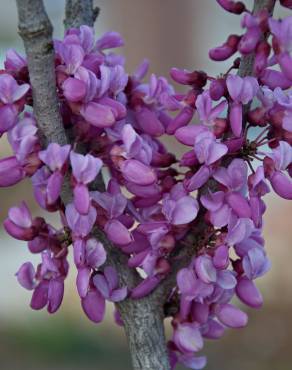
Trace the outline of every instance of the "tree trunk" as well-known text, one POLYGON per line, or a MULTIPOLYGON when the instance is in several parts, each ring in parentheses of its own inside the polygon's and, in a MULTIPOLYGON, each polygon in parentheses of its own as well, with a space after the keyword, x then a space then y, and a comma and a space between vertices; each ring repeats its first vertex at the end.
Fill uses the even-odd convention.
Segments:
POLYGON ((147 298, 136 300, 129 299, 118 305, 119 311, 122 317, 129 346, 134 370, 170 370, 164 330, 162 306, 160 307, 147 297, 147 298))

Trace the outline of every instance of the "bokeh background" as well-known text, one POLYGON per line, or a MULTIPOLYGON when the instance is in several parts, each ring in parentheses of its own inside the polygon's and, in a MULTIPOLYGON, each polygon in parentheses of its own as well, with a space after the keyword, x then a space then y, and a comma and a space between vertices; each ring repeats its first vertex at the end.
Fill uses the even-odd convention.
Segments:
MULTIPOLYGON (((98 370, 131 369, 130 360, 125 339, 122 330, 112 323, 112 308, 108 307, 107 318, 101 325, 97 326, 89 322, 82 313, 74 285, 75 276, 73 271, 67 281, 64 302, 60 310, 53 316, 49 316, 46 311, 34 312, 29 309, 30 293, 18 286, 14 275, 21 263, 30 260, 37 262, 38 258, 30 256, 24 243, 16 242, 7 236, 1 227, 0 232, 0 370, 46 370, 50 369, 59 370, 98 370)), ((154 73, 166 75, 172 66, 193 69, 205 69, 212 75, 216 75, 226 70, 227 64, 210 62, 207 57, 208 49, 223 42, 229 33, 240 32, 239 17, 227 14, 218 6, 215 0, 99 0, 97 4, 102 9, 96 25, 96 33, 100 34, 108 30, 116 30, 124 36, 126 44, 122 51, 127 56, 127 70, 131 72, 145 56, 151 60, 151 69, 154 73)), ((265 304, 263 309, 250 312, 250 323, 246 329, 228 331, 223 339, 217 342, 207 342, 204 351, 209 357, 207 370, 292 370, 292 364, 292 271, 291 267, 292 251, 292 204, 270 194, 266 199, 268 207, 265 217, 265 233, 267 250, 272 262, 272 269, 259 283, 265 299, 265 304)), ((2 65, 6 49, 13 47, 22 53, 23 47, 17 32, 17 15, 15 2, 11 0, 0 0, 0 57, 2 65)), ((41 213, 34 202, 28 181, 12 189, 0 189, 0 218, 2 222, 10 205, 26 198, 35 214, 41 213)), ((63 18, 64 0, 46 0, 45 4, 54 26, 55 37, 61 37, 63 33, 63 18)), ((4 137, 0 141, 0 153, 1 157, 10 153, 4 137)), ((277 7, 276 14, 284 17, 288 11, 277 7)), ((57 221, 50 214, 48 218, 54 225, 57 221)), ((245 1, 250 7, 252 1, 245 1)))

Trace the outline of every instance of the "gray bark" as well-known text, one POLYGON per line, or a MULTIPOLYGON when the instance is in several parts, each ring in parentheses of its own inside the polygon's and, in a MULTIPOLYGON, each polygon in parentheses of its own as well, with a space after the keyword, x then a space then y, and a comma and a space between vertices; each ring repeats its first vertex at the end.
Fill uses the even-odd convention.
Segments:
POLYGON ((64 24, 65 28, 79 27, 82 25, 87 25, 93 27, 95 21, 99 13, 99 8, 93 6, 93 0, 67 0, 65 8, 65 15, 64 24))
POLYGON ((67 140, 59 110, 59 105, 56 90, 56 81, 54 63, 54 52, 52 38, 52 25, 45 11, 42 1, 30 0, 16 0, 17 4, 19 21, 19 33, 23 40, 27 57, 30 81, 32 87, 33 103, 34 111, 42 137, 46 143, 56 142, 62 145, 66 144, 67 140))

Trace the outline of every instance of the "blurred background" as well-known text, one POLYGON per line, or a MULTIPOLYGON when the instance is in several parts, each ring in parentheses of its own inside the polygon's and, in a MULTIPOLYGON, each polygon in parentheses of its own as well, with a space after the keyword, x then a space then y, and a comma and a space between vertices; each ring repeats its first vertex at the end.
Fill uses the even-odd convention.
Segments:
MULTIPOLYGON (((17 284, 14 274, 22 263, 31 260, 37 264, 38 258, 29 254, 24 243, 15 241, 8 237, 1 227, 0 236, 0 370, 45 370, 49 369, 60 370, 98 370, 131 369, 130 360, 123 331, 112 323, 112 308, 108 307, 107 319, 98 327, 87 320, 81 310, 74 284, 75 275, 72 271, 66 283, 65 299, 61 308, 54 316, 49 316, 46 311, 34 312, 29 309, 30 293, 24 290, 17 284)), ((127 70, 131 72, 144 57, 151 59, 151 72, 167 76, 170 68, 174 66, 181 68, 203 69, 214 75, 225 71, 227 64, 210 62, 207 57, 208 49, 223 42, 229 33, 240 33, 239 17, 227 14, 212 0, 99 0, 97 5, 102 9, 96 25, 97 35, 109 30, 115 30, 121 33, 125 39, 126 45, 122 51, 127 56, 127 70)), ((217 342, 207 342, 204 351, 208 356, 207 370, 292 370, 292 356, 291 352, 292 338, 292 271, 291 267, 292 249, 292 204, 270 194, 266 199, 268 207, 265 216, 265 233, 267 250, 272 262, 272 270, 258 282, 265 298, 264 308, 250 312, 250 323, 246 329, 228 331, 223 339, 217 342)), ((0 56, 2 65, 6 49, 12 47, 22 52, 23 48, 17 32, 17 15, 15 2, 10 0, 1 0, 0 23, 0 56)), ((35 214, 41 214, 33 199, 28 181, 13 188, 0 189, 0 218, 2 222, 9 207, 25 198, 35 214)), ((62 37, 64 0, 46 0, 46 7, 53 23, 56 37, 62 37)), ((0 157, 8 154, 9 150, 4 137, 0 141, 0 157)), ((275 12, 279 16, 283 16, 288 12, 278 7, 275 12)), ((50 214, 47 220, 54 224, 58 221, 50 214)), ((244 1, 247 5, 251 6, 251 1, 244 1)))

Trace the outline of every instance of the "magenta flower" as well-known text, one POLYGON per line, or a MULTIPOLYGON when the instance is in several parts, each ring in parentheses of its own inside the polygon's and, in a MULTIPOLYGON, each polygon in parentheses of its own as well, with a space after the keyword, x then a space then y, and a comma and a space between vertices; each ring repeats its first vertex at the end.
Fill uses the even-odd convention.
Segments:
POLYGON ((230 35, 226 41, 226 42, 221 45, 210 50, 209 51, 209 58, 215 61, 222 61, 227 59, 236 53, 238 44, 240 40, 240 37, 236 35, 230 35))
POLYGON ((257 80, 253 77, 246 77, 242 78, 237 75, 228 75, 226 82, 228 91, 233 101, 230 112, 230 123, 233 134, 237 137, 241 136, 242 128, 242 104, 246 104, 252 100, 256 95, 258 91, 259 87, 257 80))
POLYGON ((256 16, 254 16, 248 13, 245 13, 241 23, 242 27, 247 28, 246 32, 242 37, 238 45, 238 50, 244 55, 248 54, 254 51, 261 38, 262 32, 260 26, 262 21, 261 17, 263 16, 261 13, 256 16))
POLYGON ((93 269, 97 269, 99 267, 103 265, 106 260, 106 253, 104 248, 102 244, 95 239, 91 238, 85 241, 82 239, 78 239, 74 241, 74 260, 75 264, 78 268, 83 266, 87 266, 93 269))
POLYGON ((246 10, 244 3, 240 2, 241 1, 223 0, 217 0, 217 1, 221 6, 223 8, 227 11, 236 14, 240 14, 246 10))
POLYGON ((126 124, 123 128, 121 134, 122 139, 124 144, 125 152, 125 157, 128 159, 132 158, 138 160, 146 165, 149 165, 152 159, 153 154, 153 150, 146 140, 142 136, 138 135, 134 129, 130 124, 126 124))
POLYGON ((100 171, 103 164, 99 158, 96 158, 89 154, 85 155, 78 154, 72 151, 70 154, 70 159, 72 168, 72 172, 74 179, 76 183, 74 187, 74 204, 77 210, 80 214, 85 215, 89 212, 90 204, 90 198, 89 191, 87 185, 94 180, 100 171))
POLYGON ((95 323, 98 323, 102 321, 104 317, 105 311, 105 300, 101 294, 97 289, 92 289, 88 291, 87 295, 83 298, 81 300, 82 307, 84 312, 89 319, 95 323))
POLYGON ((70 145, 67 145, 61 146, 55 143, 51 143, 46 150, 39 152, 39 157, 42 161, 42 162, 46 164, 51 171, 53 172, 58 170, 61 171, 67 160, 69 155, 70 149, 70 145))
POLYGON ((32 309, 38 310, 43 308, 46 306, 49 313, 53 313, 57 311, 61 304, 63 298, 64 292, 64 280, 67 275, 68 271, 68 262, 64 259, 57 259, 51 256, 50 252, 42 252, 42 263, 38 267, 37 272, 35 277, 38 281, 38 284, 35 286, 30 305, 32 309))
POLYGON ((267 160, 264 164, 266 174, 275 192, 280 196, 286 199, 292 199, 292 180, 282 172, 288 168, 288 167, 292 162, 292 147, 286 142, 280 140, 279 146, 274 149, 272 153, 268 154, 268 155, 272 161, 272 166, 268 158, 266 158, 267 160))
POLYGON ((78 237, 84 238, 85 237, 89 234, 93 227, 95 223, 97 214, 95 208, 91 206, 90 206, 88 214, 84 215, 82 215, 78 212, 73 203, 70 203, 66 208, 66 219, 68 223, 68 225, 75 235, 78 237))
POLYGON ((25 241, 31 240, 35 237, 36 231, 33 226, 32 217, 30 212, 25 202, 22 202, 19 207, 11 207, 8 213, 8 217, 3 224, 6 231, 12 236, 17 239, 22 240, 27 240, 25 241))
POLYGON ((6 53, 6 58, 4 62, 5 69, 12 71, 19 71, 27 66, 27 63, 25 59, 13 49, 9 49, 6 53))
POLYGON ((229 165, 227 169, 221 166, 213 175, 216 181, 223 185, 227 188, 234 191, 242 192, 244 193, 246 188, 247 174, 247 164, 241 159, 234 159, 229 165))
POLYGON ((0 107, 0 136, 1 136, 6 132, 10 130, 16 124, 17 120, 17 115, 18 113, 16 108, 12 105, 4 105, 0 107))
POLYGON ((179 225, 188 224, 196 218, 198 211, 199 206, 197 201, 192 196, 188 195, 181 184, 177 184, 177 185, 173 187, 170 193, 164 196, 162 204, 162 211, 169 222, 174 225, 179 225))
POLYGON ((3 104, 12 104, 23 98, 30 88, 31 87, 27 84, 18 85, 16 81, 11 75, 7 74, 1 74, 0 77, 0 99, 3 104))
POLYGON ((101 294, 104 298, 110 301, 114 302, 118 302, 125 299, 127 295, 128 291, 126 286, 122 287, 123 288, 118 288, 118 276, 116 271, 113 267, 109 266, 105 268, 103 274, 99 273, 93 277, 93 282, 96 288, 101 294))
POLYGON ((255 247, 255 248, 250 249, 244 257, 242 262, 244 271, 246 275, 249 279, 255 279, 263 275, 270 269, 271 265, 270 261, 269 260, 266 256, 264 249, 255 247))
POLYGON ((139 299, 144 297, 146 296, 154 290, 159 284, 162 279, 160 276, 151 276, 146 278, 132 290, 131 294, 131 298, 135 299, 139 299))
POLYGON ((138 123, 140 128, 146 133, 154 137, 163 135, 165 131, 163 124, 160 121, 155 113, 148 108, 146 107, 142 107, 138 109, 137 109, 135 113, 135 117, 138 123))
POLYGON ((25 177, 25 173, 23 168, 15 156, 10 156, 12 157, 7 157, 0 160, 0 187, 6 187, 11 186, 19 182, 25 177))
POLYGON ((255 285, 251 279, 250 281, 247 277, 243 277, 238 280, 238 282, 236 288, 236 293, 239 299, 244 303, 249 306, 253 308, 259 308, 263 305, 263 300, 262 296, 260 292, 255 285))
POLYGON ((63 93, 66 99, 71 102, 77 102, 81 101, 85 98, 86 92, 86 84, 81 80, 76 78, 68 77, 64 82, 62 86, 63 90, 63 93))
POLYGON ((110 180, 107 191, 102 193, 97 191, 91 193, 92 197, 96 203, 100 206, 106 211, 109 218, 112 219, 117 218, 123 214, 125 209, 127 205, 127 200, 123 194, 122 194, 119 186, 115 180, 110 180))
POLYGON ((247 325, 248 319, 247 315, 242 311, 234 306, 230 304, 223 304, 218 306, 216 310, 216 314, 221 323, 229 327, 234 328, 241 328, 247 325))
POLYGON ((32 116, 27 115, 21 120, 17 124, 8 134, 8 139, 11 146, 16 156, 20 163, 25 163, 27 156, 33 152, 35 147, 39 140, 36 134, 38 130, 36 124, 36 122, 32 116))
POLYGON ((292 59, 290 55, 292 50, 291 41, 291 36, 292 30, 291 32, 292 17, 290 16, 278 21, 271 18, 269 20, 269 24, 270 30, 273 35, 275 39, 277 44, 276 51, 276 57, 282 71, 286 77, 290 80, 292 79, 291 65, 292 59))
POLYGON ((176 345, 180 350, 182 353, 196 352, 200 351, 203 347, 203 339, 201 334, 196 324, 194 323, 182 323, 184 324, 179 324, 175 329, 174 331, 173 340, 176 345))
POLYGON ((153 184, 157 179, 156 175, 154 171, 151 167, 147 166, 141 162, 137 160, 133 159, 130 159, 123 162, 122 161, 121 167, 121 171, 125 179, 135 184, 144 186, 153 184))
POLYGON ((21 266, 16 274, 17 279, 20 285, 26 289, 29 290, 33 290, 35 286, 35 270, 33 266, 30 262, 26 262, 21 266))
POLYGON ((204 185, 208 180, 210 177, 212 173, 212 172, 208 166, 202 165, 199 169, 191 178, 185 181, 185 185, 187 190, 190 192, 198 189, 204 185))
POLYGON ((283 92, 281 88, 277 87, 274 91, 274 95, 277 100, 278 104, 286 108, 285 111, 285 115, 283 119, 283 126, 282 124, 283 129, 288 130, 286 131, 292 132, 292 94, 288 92, 287 96, 284 92, 283 92))
POLYGON ((130 232, 126 226, 120 221, 116 219, 114 219, 108 221, 105 226, 105 231, 109 239, 115 244, 123 246, 128 244, 132 242, 132 237, 130 232))
POLYGON ((82 116, 83 116, 85 120, 94 126, 100 128, 104 128, 112 126, 115 122, 116 121, 114 113, 112 109, 108 106, 94 102, 90 102, 84 106, 83 107, 80 112, 82 116))
POLYGON ((213 126, 216 119, 226 108, 227 106, 227 102, 225 101, 220 102, 218 105, 212 108, 212 101, 211 99, 209 90, 207 90, 197 97, 196 102, 196 106, 199 116, 201 123, 202 123, 208 126, 213 126))
POLYGON ((96 42, 95 47, 97 50, 102 51, 106 49, 108 49, 120 47, 124 45, 124 42, 120 34, 116 32, 112 31, 108 32, 107 32, 100 37, 96 42))
POLYGON ((228 152, 228 148, 223 144, 217 142, 215 136, 210 131, 206 131, 201 133, 196 136, 194 146, 194 150, 200 164, 201 163, 205 163, 206 165, 210 165, 217 161, 221 158, 228 152))

